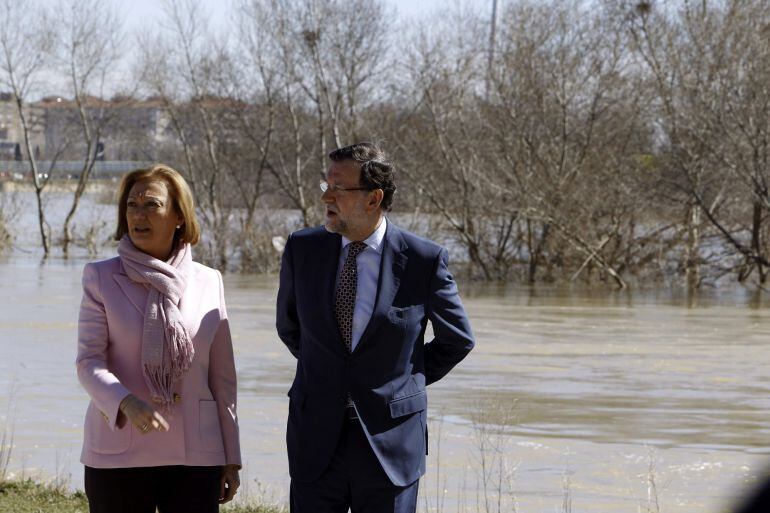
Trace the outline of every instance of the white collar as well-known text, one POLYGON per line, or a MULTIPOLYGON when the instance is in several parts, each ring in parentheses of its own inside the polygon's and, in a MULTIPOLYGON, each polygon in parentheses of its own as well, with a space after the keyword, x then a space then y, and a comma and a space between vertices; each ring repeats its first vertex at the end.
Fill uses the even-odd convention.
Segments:
MULTIPOLYGON (((381 253, 384 237, 385 235, 387 222, 385 217, 383 216, 381 222, 372 234, 363 241, 367 246, 378 253, 381 253)), ((346 237, 342 236, 341 244, 343 249, 352 241, 346 237)))

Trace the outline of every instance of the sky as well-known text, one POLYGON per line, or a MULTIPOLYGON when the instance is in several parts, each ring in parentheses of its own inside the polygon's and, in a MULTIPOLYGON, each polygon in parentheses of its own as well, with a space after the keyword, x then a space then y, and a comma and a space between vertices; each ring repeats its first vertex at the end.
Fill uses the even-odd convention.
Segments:
MULTIPOLYGON (((463 4, 491 10, 492 0, 385 0, 387 4, 392 5, 397 11, 400 16, 408 18, 420 17, 425 14, 433 11, 450 2, 463 4)), ((113 5, 126 15, 129 27, 141 27, 146 21, 160 16, 162 11, 158 0, 135 0, 128 2, 121 0, 105 0, 113 5)), ((211 15, 212 22, 216 24, 224 23, 227 17, 226 13, 233 0, 201 0, 206 9, 211 15)), ((506 0, 498 0, 498 5, 502 4, 506 0)))

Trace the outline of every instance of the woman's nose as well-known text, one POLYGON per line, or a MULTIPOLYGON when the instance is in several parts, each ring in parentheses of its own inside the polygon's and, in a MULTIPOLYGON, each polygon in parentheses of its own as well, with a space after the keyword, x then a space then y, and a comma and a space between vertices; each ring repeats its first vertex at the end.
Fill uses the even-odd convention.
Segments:
POLYGON ((141 219, 146 217, 146 209, 141 206, 134 206, 129 209, 127 213, 128 217, 132 219, 141 219))

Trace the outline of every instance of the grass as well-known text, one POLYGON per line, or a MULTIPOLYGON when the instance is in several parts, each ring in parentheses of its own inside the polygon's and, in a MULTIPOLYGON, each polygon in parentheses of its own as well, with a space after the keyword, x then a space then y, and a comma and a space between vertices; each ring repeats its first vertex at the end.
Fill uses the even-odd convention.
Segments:
MULTIPOLYGON (((88 513, 87 499, 83 491, 67 492, 53 486, 41 484, 28 479, 20 481, 0 481, 0 511, 4 512, 25 513, 88 513)), ((285 510, 277 506, 254 504, 236 504, 226 506, 222 508, 223 513, 281 513, 285 510)))
POLYGON ((36 483, 30 480, 22 481, 6 481, 0 482, 0 511, 5 511, 17 513, 38 513, 42 512, 63 513, 83 513, 88 512, 87 498, 83 492, 67 493, 53 487, 36 483))

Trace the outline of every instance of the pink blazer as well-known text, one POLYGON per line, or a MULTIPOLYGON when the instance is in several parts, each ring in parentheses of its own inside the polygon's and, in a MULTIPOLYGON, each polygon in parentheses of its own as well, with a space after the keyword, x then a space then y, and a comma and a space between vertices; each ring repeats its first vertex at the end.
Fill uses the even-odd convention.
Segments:
POLYGON ((81 457, 82 464, 97 468, 137 467, 172 465, 209 466, 241 463, 236 406, 236 376, 231 339, 225 306, 222 279, 218 271, 196 263, 179 306, 192 339, 195 353, 191 368, 175 386, 175 399, 170 415, 164 415, 170 426, 169 432, 152 431, 144 435, 133 426, 119 410, 120 403, 130 392, 150 404, 149 394, 140 367, 143 318, 148 289, 132 281, 125 273, 120 258, 86 264, 83 273, 83 293, 78 326, 78 350, 76 362, 78 378, 91 398, 85 417, 84 441, 81 457))

